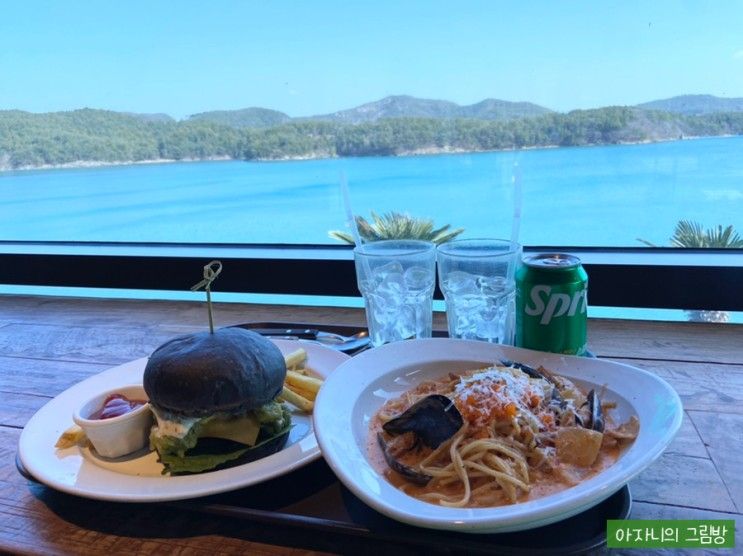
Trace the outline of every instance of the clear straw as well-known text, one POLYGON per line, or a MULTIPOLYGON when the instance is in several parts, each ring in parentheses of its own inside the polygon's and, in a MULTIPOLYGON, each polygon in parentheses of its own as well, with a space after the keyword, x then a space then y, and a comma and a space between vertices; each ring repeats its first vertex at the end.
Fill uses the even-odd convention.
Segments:
MULTIPOLYGON (((511 234, 511 247, 516 248, 519 240, 522 205, 522 182, 521 169, 519 163, 515 161, 513 171, 513 182, 514 186, 513 193, 513 208, 511 234)), ((516 259, 513 268, 509 268, 509 277, 514 276, 516 268, 521 261, 516 259)))
POLYGON ((514 187, 513 194, 513 209, 511 235, 511 243, 514 244, 518 243, 519 238, 522 204, 522 194, 521 169, 517 161, 514 163, 513 178, 514 187))
POLYGON ((340 176, 340 186, 346 213, 347 223, 350 228, 356 247, 361 247, 362 243, 356 220, 353 214, 350 197, 347 179, 345 172, 341 171, 340 176))
MULTIPOLYGON (((346 212, 346 216, 355 244, 355 248, 359 249, 359 253, 361 253, 362 243, 356 220, 353 213, 347 179, 344 171, 341 171, 340 176, 340 186, 346 212)), ((365 276, 370 277, 371 275, 371 271, 369 263, 366 257, 361 256, 360 259, 365 276)))

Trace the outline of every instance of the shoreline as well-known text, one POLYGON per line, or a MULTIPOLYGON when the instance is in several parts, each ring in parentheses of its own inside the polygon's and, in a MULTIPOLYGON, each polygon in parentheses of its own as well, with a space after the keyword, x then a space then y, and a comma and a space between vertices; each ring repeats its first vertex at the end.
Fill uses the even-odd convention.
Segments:
POLYGON ((196 162, 223 161, 238 160, 227 156, 221 156, 217 157, 195 158, 173 159, 157 159, 118 161, 101 161, 83 160, 72 162, 56 164, 30 165, 22 166, 14 168, 6 166, 0 166, 0 174, 7 172, 19 172, 43 170, 78 169, 97 168, 138 165, 182 163, 196 162))
MULTIPOLYGON (((5 173, 16 172, 73 169, 90 169, 123 166, 205 162, 225 162, 229 161, 244 162, 280 162, 318 160, 340 158, 355 158, 353 157, 341 157, 326 152, 306 155, 247 160, 233 158, 229 156, 217 156, 201 158, 159 159, 120 161, 90 161, 86 160, 57 164, 30 165, 13 168, 6 165, 0 165, 0 175, 5 173)), ((600 143, 581 145, 564 146, 556 145, 544 145, 486 150, 468 149, 456 147, 424 147, 389 155, 373 155, 383 157, 397 157, 430 156, 460 154, 479 154, 483 153, 540 150, 567 148, 585 148, 615 146, 642 145, 714 138, 738 137, 737 135, 724 135, 700 136, 687 136, 671 139, 637 141, 613 143, 600 143)))

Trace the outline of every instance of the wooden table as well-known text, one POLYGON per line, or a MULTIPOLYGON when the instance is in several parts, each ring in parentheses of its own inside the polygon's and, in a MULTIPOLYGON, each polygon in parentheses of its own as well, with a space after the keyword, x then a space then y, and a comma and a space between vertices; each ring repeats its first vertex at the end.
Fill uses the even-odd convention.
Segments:
MULTIPOLYGON (((291 536, 242 521, 174 511, 158 505, 108 503, 82 499, 59 493, 22 478, 14 465, 20 431, 31 416, 51 398, 77 382, 112 366, 148 355, 159 344, 177 334, 205 328, 205 307, 200 303, 0 296, 0 504, 0 551, 52 554, 263 554, 306 553, 311 550, 345 552, 351 548, 331 545, 320 535, 291 536)), ((677 390, 684 403, 685 417, 679 434, 661 458, 630 484, 634 501, 631 518, 695 519, 699 518, 736 519, 739 551, 743 506, 743 326, 608 320, 589 320, 589 345, 598 357, 626 362, 662 376, 677 390)), ((251 321, 285 321, 364 325, 364 312, 354 309, 218 304, 215 319, 219 326, 251 321)), ((435 325, 444 328, 443 315, 436 314, 435 325)), ((354 552, 364 553, 363 547, 353 547, 354 552)))

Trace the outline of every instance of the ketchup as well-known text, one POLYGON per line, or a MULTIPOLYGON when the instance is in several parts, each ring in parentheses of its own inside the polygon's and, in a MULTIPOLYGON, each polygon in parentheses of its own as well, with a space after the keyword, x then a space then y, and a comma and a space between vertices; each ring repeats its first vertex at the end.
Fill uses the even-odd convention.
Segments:
POLYGON ((100 420, 108 419, 121 416, 133 411, 138 408, 148 403, 142 400, 131 400, 121 394, 114 394, 107 397, 101 409, 93 414, 89 419, 100 420))

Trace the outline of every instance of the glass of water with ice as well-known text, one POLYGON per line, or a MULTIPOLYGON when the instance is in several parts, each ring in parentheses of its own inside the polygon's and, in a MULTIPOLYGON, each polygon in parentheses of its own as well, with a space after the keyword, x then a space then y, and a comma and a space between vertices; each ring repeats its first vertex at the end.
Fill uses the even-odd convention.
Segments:
POLYGON ((358 286, 364 300, 370 337, 373 346, 405 339, 430 337, 432 332, 432 299, 435 282, 436 247, 432 242, 413 240, 385 240, 363 244, 354 248, 354 255, 358 286))
POLYGON ((522 249, 518 243, 499 239, 464 239, 451 241, 439 246, 437 252, 439 283, 445 297, 449 336, 453 338, 471 339, 513 345, 515 328, 515 271, 521 260, 522 249))

